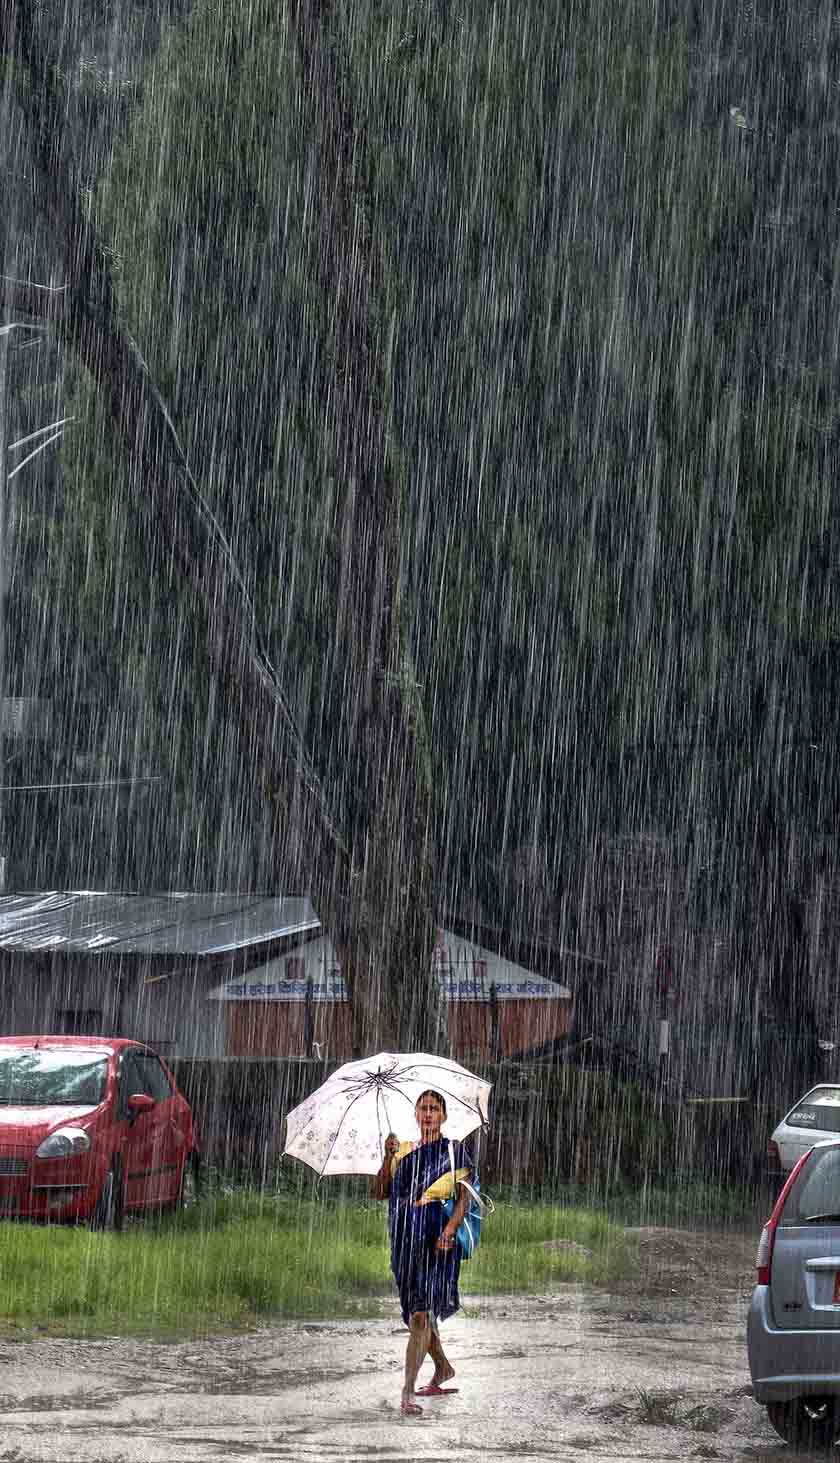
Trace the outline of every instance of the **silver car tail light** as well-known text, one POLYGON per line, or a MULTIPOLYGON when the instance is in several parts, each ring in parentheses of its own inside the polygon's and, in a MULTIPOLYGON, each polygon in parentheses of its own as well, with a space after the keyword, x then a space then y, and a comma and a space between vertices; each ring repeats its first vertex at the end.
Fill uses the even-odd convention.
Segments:
POLYGON ((767 1223, 762 1230, 756 1257, 757 1281, 758 1285, 770 1285, 773 1251, 777 1228, 788 1194, 800 1171, 813 1150, 809 1152, 801 1156, 792 1169, 780 1193, 767 1223))

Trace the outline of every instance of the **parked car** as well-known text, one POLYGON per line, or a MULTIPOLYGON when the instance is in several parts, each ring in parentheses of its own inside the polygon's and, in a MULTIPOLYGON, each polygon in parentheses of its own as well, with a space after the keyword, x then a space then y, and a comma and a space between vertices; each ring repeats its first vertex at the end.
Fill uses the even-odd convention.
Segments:
POLYGON ((748 1353, 755 1400, 766 1406, 770 1422, 784 1440, 804 1448, 830 1448, 840 1430, 840 1160, 840 1137, 817 1144, 799 1158, 787 1179, 761 1236, 756 1260, 758 1273, 748 1318, 748 1353))
POLYGON ((161 1058, 143 1044, 128 1040, 48 1035, 0 1038, 0 1216, 55 1221, 89 1221, 99 1228, 119 1228, 124 1214, 177 1205, 198 1179, 198 1151, 190 1107, 161 1058))
POLYGON ((840 1086, 829 1084, 819 1084, 808 1091, 791 1109, 772 1132, 768 1145, 768 1158, 771 1171, 781 1174, 789 1173, 800 1157, 817 1142, 840 1134, 840 1086))

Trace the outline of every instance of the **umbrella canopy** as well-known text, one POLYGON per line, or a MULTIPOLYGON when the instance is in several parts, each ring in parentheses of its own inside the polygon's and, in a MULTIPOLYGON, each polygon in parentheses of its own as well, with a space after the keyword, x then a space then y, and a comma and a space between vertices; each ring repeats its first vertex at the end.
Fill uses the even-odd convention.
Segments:
POLYGON ((404 1141, 419 1134, 413 1109, 422 1093, 432 1088, 443 1096, 448 1110, 441 1136, 459 1140, 488 1122, 488 1099, 492 1086, 452 1060, 422 1053, 409 1054, 383 1053, 343 1065, 314 1092, 288 1114, 284 1153, 303 1161, 321 1175, 375 1174, 382 1165, 385 1138, 391 1131, 404 1141))

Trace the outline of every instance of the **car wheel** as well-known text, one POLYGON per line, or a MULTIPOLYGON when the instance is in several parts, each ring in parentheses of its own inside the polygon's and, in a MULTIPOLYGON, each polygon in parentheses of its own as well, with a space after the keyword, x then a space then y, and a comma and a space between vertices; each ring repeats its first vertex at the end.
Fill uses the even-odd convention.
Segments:
POLYGON ((198 1202, 201 1192, 201 1170, 199 1154, 194 1151, 186 1156, 182 1167, 179 1191, 177 1202, 177 1208, 188 1208, 198 1202))
POLYGON ((121 1166, 118 1158, 114 1158, 105 1178, 91 1221, 91 1228, 100 1231, 120 1231, 123 1226, 123 1217, 124 1199, 121 1166))
POLYGON ((786 1402, 772 1402, 767 1404, 768 1419, 779 1435, 792 1446, 807 1450, 830 1450, 837 1436, 839 1423, 836 1398, 809 1397, 786 1402))

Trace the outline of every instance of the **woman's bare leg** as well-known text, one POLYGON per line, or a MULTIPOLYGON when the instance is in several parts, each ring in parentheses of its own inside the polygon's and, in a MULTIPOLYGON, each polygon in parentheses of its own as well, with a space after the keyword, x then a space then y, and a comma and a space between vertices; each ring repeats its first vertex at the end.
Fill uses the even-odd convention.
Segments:
POLYGON ((410 1315, 409 1336, 406 1353, 404 1383, 401 1406, 403 1411, 418 1414, 423 1410, 413 1401, 417 1377, 429 1348, 431 1329, 427 1312, 417 1312, 410 1315))
POLYGON ((455 1370, 447 1358, 443 1349, 439 1333, 433 1324, 430 1327, 430 1337, 428 1350, 435 1364, 433 1379, 433 1384, 440 1386, 455 1375, 455 1370))

